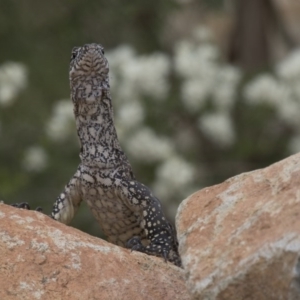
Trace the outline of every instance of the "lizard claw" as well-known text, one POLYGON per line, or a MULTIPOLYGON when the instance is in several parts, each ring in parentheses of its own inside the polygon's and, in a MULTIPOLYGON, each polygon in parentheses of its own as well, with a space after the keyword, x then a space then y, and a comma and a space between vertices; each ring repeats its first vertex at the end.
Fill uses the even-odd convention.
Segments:
POLYGON ((126 242, 126 247, 131 249, 131 253, 134 249, 134 251, 139 251, 141 252, 143 250, 144 246, 142 245, 140 237, 136 236, 133 237, 126 242))
POLYGON ((162 257, 163 257, 165 262, 167 263, 168 259, 168 251, 166 251, 165 248, 162 252, 162 257))
POLYGON ((15 203, 10 206, 12 206, 18 208, 20 208, 30 210, 30 207, 28 203, 27 202, 24 202, 20 203, 15 203))
MULTIPOLYGON (((13 207, 29 210, 31 209, 30 206, 27 202, 24 202, 20 203, 15 203, 10 205, 13 207)), ((37 207, 35 210, 39 212, 41 212, 44 210, 40 207, 37 207)))

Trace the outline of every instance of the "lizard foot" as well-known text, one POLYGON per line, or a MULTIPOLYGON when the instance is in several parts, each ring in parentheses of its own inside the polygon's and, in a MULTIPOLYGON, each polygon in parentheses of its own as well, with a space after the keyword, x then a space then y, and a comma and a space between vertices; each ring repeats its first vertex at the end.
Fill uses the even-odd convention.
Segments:
MULTIPOLYGON (((167 249, 166 249, 159 247, 157 247, 157 245, 151 247, 151 243, 149 246, 145 247, 141 242, 141 238, 139 236, 135 236, 133 237, 127 241, 126 246, 128 248, 132 250, 130 251, 137 251, 148 254, 156 256, 160 256, 163 257, 164 261, 166 262, 171 259, 168 259, 170 250, 169 252, 167 249)), ((174 263, 177 265, 179 264, 174 263)))
POLYGON ((27 202, 24 202, 20 203, 15 203, 10 205, 17 208, 20 208, 30 210, 30 207, 28 203, 27 202))
POLYGON ((133 251, 145 252, 146 250, 145 246, 143 246, 142 242, 141 244, 141 240, 140 237, 136 236, 133 237, 126 242, 126 247, 131 249, 131 251, 135 250, 133 251))
MULTIPOLYGON (((15 203, 10 205, 12 206, 18 208, 30 210, 31 209, 29 204, 27 202, 23 202, 21 203, 15 203)), ((42 212, 43 210, 41 207, 37 207, 35 210, 39 212, 42 212)))

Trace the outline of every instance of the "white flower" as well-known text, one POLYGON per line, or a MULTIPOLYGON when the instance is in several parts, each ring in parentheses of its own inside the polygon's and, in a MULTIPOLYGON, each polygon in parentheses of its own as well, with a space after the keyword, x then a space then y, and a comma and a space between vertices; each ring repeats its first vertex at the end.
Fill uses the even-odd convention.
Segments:
POLYGON ((113 92, 115 88, 117 88, 120 83, 119 80, 121 69, 122 69, 124 64, 128 63, 128 61, 133 60, 135 56, 135 52, 133 48, 128 45, 122 45, 112 50, 108 51, 106 55, 107 58, 109 62, 110 72, 109 71, 110 77, 110 83, 113 92))
POLYGON ((173 153, 173 146, 172 142, 168 138, 162 137, 157 136, 153 130, 149 128, 145 127, 138 131, 126 140, 126 144, 125 145, 128 152, 133 157, 138 160, 145 162, 154 162, 162 160, 166 158, 173 153))
POLYGON ((212 88, 213 82, 209 79, 207 79, 201 80, 197 78, 193 78, 185 81, 182 83, 181 98, 184 105, 189 112, 196 112, 204 106, 209 97, 212 90, 212 88))
POLYGON ((185 80, 182 84, 182 100, 185 107, 191 112, 196 112, 203 107, 208 100, 211 95, 213 98, 213 102, 218 109, 230 109, 233 105, 235 100, 236 94, 237 84, 240 82, 241 74, 239 70, 233 67, 229 66, 220 66, 218 70, 216 66, 212 66, 211 72, 208 72, 209 76, 202 74, 198 74, 185 80))
POLYGON ((233 105, 235 101, 236 96, 237 86, 240 81, 241 77, 241 71, 233 66, 226 65, 221 67, 220 68, 217 77, 214 83, 213 95, 213 99, 215 106, 219 109, 226 109, 224 110, 230 109, 233 105))
POLYGON ((300 76, 300 49, 298 49, 294 51, 278 64, 276 68, 276 72, 280 78, 295 84, 299 84, 300 76))
POLYGON ((21 90, 25 88, 27 84, 27 71, 26 67, 22 64, 13 62, 8 62, 3 64, 0 68, 0 105, 7 105, 11 104, 13 100, 21 90))
POLYGON ((212 140, 217 144, 224 147, 229 146, 233 144, 235 140, 235 134, 232 122, 230 116, 226 113, 219 112, 215 113, 208 113, 203 115, 199 118, 198 125, 201 130, 212 140))
POLYGON ((172 156, 161 164, 158 168, 156 173, 158 178, 156 179, 164 182, 177 189, 178 189, 189 184, 193 181, 195 174, 195 170, 193 166, 182 158, 178 156, 172 156))
POLYGON ((215 76, 217 69, 216 61, 219 57, 219 53, 216 47, 212 45, 208 44, 200 45, 195 45, 193 42, 183 41, 178 43, 175 47, 175 54, 174 59, 175 69, 179 75, 185 78, 188 77, 209 77, 211 78, 215 76))
POLYGON ((195 174, 195 168, 189 163, 179 156, 175 155, 176 156, 171 156, 158 167, 156 171, 156 179, 154 185, 154 192, 158 195, 163 199, 169 198, 172 195, 180 193, 180 196, 183 191, 187 190, 194 180, 195 174))
POLYGON ((129 83, 132 88, 140 91, 140 93, 153 97, 154 99, 161 100, 165 98, 169 88, 167 78, 169 74, 170 68, 170 63, 169 58, 165 55, 161 53, 155 53, 151 55, 143 56, 139 57, 134 60, 130 60, 122 65, 122 75, 125 81, 129 83))
POLYGON ((123 101, 129 101, 132 99, 138 99, 142 95, 149 96, 156 100, 163 100, 166 96, 169 89, 168 78, 170 70, 170 60, 165 54, 157 53, 141 56, 137 56, 132 48, 128 46, 121 46, 110 52, 107 56, 110 63, 112 85, 113 89, 112 90, 113 94, 117 95, 118 102, 123 101))
POLYGON ((241 70, 236 67, 230 65, 226 65, 219 69, 218 75, 218 79, 220 82, 229 84, 233 85, 237 85, 239 82, 241 78, 242 72, 241 74, 241 70))
POLYGON ((53 110, 53 113, 50 119, 47 124, 46 129, 47 133, 52 140, 56 141, 60 141, 64 139, 71 134, 74 130, 75 125, 73 111, 73 106, 70 100, 61 100, 56 103, 53 110))
POLYGON ((208 43, 199 45, 191 42, 184 41, 177 44, 175 51, 175 69, 184 80, 183 81, 181 89, 181 98, 184 105, 189 112, 198 112, 205 104, 210 99, 212 99, 213 103, 217 109, 230 109, 234 103, 236 95, 237 84, 239 83, 241 76, 241 72, 236 68, 227 65, 223 65, 218 62, 219 54, 216 47, 208 43))
POLYGON ((122 141, 124 140, 126 143, 127 135, 128 133, 139 125, 144 121, 145 114, 144 109, 141 103, 137 101, 132 101, 130 102, 125 102, 124 104, 120 104, 120 105, 117 109, 115 121, 115 125, 117 130, 119 140, 122 141))
POLYGON ((23 165, 24 169, 28 171, 35 172, 40 172, 44 170, 47 166, 48 162, 48 156, 46 152, 42 147, 38 146, 32 146, 26 150, 24 154, 23 165))
POLYGON ((124 103, 124 104, 118 107, 117 114, 117 120, 120 126, 124 127, 127 129, 133 128, 140 124, 144 119, 144 111, 143 107, 140 102, 136 101, 133 101, 129 103, 124 103))
POLYGON ((287 86, 282 84, 271 75, 266 74, 257 77, 244 88, 244 96, 249 104, 255 104, 266 103, 273 106, 281 102, 290 99, 290 91, 287 86))
POLYGON ((109 62, 110 70, 114 70, 114 71, 118 72, 119 69, 130 60, 134 59, 135 55, 135 52, 133 48, 128 45, 122 45, 112 50, 110 50, 106 55, 107 58, 109 62))
POLYGON ((277 80, 270 75, 262 75, 255 79, 246 86, 244 90, 244 95, 246 99, 249 104, 256 105, 261 103, 265 103, 276 109, 278 115, 280 119, 293 126, 297 128, 300 126, 300 121, 299 117, 300 113, 300 90, 298 87, 288 83, 281 80, 277 80))
POLYGON ((171 64, 168 56, 162 53, 155 53, 143 58, 142 61, 143 61, 141 71, 142 76, 141 77, 141 84, 140 84, 142 92, 159 100, 164 100, 169 90, 168 76, 169 76, 171 64))
POLYGON ((116 108, 120 104, 126 101, 130 101, 133 99, 137 99, 137 93, 135 88, 129 84, 124 77, 123 71, 124 65, 128 64, 130 61, 135 60, 136 55, 134 49, 128 45, 122 45, 110 51, 109 50, 106 56, 109 62, 110 72, 110 81, 111 91, 114 101, 116 108))
MULTIPOLYGON (((300 88, 299 84, 300 76, 300 49, 296 49, 276 66, 276 73, 280 81, 277 87, 273 87, 273 93, 275 98, 277 99, 275 104, 279 117, 287 123, 293 126, 298 130, 300 126, 300 121, 299 117, 300 113, 300 88)), ((292 145, 295 145, 296 141, 292 141, 292 145)))

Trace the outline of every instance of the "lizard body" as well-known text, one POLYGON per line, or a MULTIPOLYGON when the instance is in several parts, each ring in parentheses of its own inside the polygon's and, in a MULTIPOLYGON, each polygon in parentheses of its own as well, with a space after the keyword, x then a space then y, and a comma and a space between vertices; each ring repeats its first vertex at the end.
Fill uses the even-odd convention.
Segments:
POLYGON ((82 200, 86 201, 93 215, 101 227, 109 242, 125 247, 152 255, 160 256, 180 267, 181 261, 178 252, 178 244, 174 230, 163 214, 160 201, 153 195, 150 189, 135 179, 129 162, 119 143, 113 119, 113 108, 110 94, 109 75, 109 66, 104 54, 103 46, 96 44, 88 44, 81 47, 75 47, 72 51, 69 74, 71 94, 71 98, 73 102, 77 131, 81 146, 80 156, 81 162, 75 174, 55 202, 51 217, 63 223, 68 224, 74 216, 82 200))

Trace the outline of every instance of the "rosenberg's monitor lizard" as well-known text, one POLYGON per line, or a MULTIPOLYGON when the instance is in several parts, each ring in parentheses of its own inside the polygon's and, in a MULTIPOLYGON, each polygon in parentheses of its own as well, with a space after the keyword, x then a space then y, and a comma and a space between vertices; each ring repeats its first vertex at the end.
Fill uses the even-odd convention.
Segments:
MULTIPOLYGON (((97 44, 87 44, 81 47, 74 47, 71 56, 69 75, 72 103, 73 101, 77 131, 81 146, 80 155, 81 162, 75 174, 55 202, 51 216, 54 219, 66 224, 72 220, 82 200, 86 201, 93 215, 100 225, 109 242, 138 251, 157 256, 161 256, 178 266, 182 266, 178 250, 178 243, 174 229, 166 219, 159 200, 153 195, 149 188, 136 180, 133 174, 131 166, 119 143, 113 119, 113 110, 110 92, 109 77, 109 66, 102 46, 97 44)), ((29 208, 26 202, 15 206, 29 208)))

